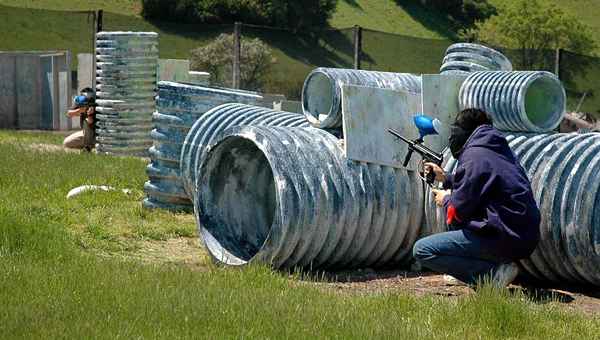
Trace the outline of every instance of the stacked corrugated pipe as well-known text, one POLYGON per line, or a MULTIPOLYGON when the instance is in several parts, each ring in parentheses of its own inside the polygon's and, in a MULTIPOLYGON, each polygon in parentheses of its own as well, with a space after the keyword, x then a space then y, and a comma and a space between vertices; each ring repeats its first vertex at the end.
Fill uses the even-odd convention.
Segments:
MULTIPOLYGON (((557 282, 568 282, 600 286, 600 170, 600 134, 595 133, 583 134, 508 134, 507 141, 531 179, 533 192, 541 212, 542 218, 540 229, 541 237, 540 243, 529 259, 519 261, 526 273, 539 280, 557 282)), ((441 232, 447 230, 444 209, 435 206, 432 197, 427 197, 426 218, 431 232, 441 232)), ((450 173, 456 168, 456 162, 447 151, 444 169, 450 173)))
POLYGON ((412 93, 421 94, 421 77, 412 74, 368 71, 349 69, 323 68, 317 68, 308 75, 304 83, 302 91, 302 107, 304 114, 314 127, 328 129, 334 129, 342 127, 342 113, 341 102, 342 96, 341 91, 342 85, 358 85, 371 87, 406 91, 412 93))
POLYGON ((544 71, 537 71, 489 72, 472 72, 462 85, 459 94, 459 104, 461 109, 470 108, 478 108, 484 110, 492 116, 496 128, 508 131, 539 132, 551 131, 557 128, 565 114, 566 96, 565 90, 560 81, 554 74, 544 71))
POLYGON ((154 128, 150 134, 154 144, 149 150, 151 161, 147 168, 148 180, 143 187, 147 195, 143 202, 143 206, 147 208, 160 208, 175 211, 192 211, 193 207, 191 200, 184 190, 180 172, 180 160, 183 143, 186 136, 194 123, 209 110, 224 103, 243 103, 254 104, 262 100, 261 96, 255 93, 238 90, 197 86, 171 82, 159 82, 158 86, 157 109, 153 116, 154 128))
POLYGON ((118 155, 147 156, 149 147, 153 144, 150 135, 152 114, 155 109, 156 79, 158 60, 158 34, 151 32, 101 32, 96 35, 97 83, 97 115, 98 123, 96 148, 98 152, 118 155))
POLYGON ((188 197, 194 199, 196 195, 196 179, 199 177, 198 170, 206 154, 206 149, 220 133, 229 128, 235 126, 255 125, 264 126, 307 127, 310 125, 302 114, 293 113, 273 110, 261 107, 237 103, 231 103, 218 106, 210 110, 196 120, 185 138, 180 155, 180 164, 184 190, 188 197))
POLYGON ((482 45, 469 43, 457 43, 448 47, 440 69, 440 74, 457 74, 461 75, 479 71, 512 71, 512 65, 508 58, 501 53, 491 48, 482 45))
POLYGON ((398 89, 420 94, 420 77, 412 75, 350 70, 316 69, 306 80, 303 92, 306 119, 316 128, 308 128, 305 119, 303 125, 270 126, 253 122, 252 113, 260 108, 230 105, 219 108, 233 112, 241 118, 230 118, 227 123, 219 122, 230 115, 203 116, 187 136, 181 160, 185 188, 195 196, 195 211, 202 238, 210 254, 216 262, 228 265, 242 265, 252 262, 268 263, 275 268, 346 268, 396 265, 410 260, 412 246, 421 232, 423 212, 423 186, 413 171, 352 161, 345 158, 341 140, 325 129, 340 128, 340 84, 355 84, 398 89), (326 113, 321 115, 312 109, 315 105, 326 113))

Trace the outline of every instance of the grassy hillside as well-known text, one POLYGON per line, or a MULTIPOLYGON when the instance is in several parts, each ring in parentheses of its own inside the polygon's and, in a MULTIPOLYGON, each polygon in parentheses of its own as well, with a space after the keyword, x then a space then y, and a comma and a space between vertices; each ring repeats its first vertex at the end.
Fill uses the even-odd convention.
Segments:
POLYGON ((55 134, 0 131, 0 270, 0 334, 7 339, 43 339, 64 338, 85 339, 146 338, 156 339, 193 338, 274 338, 306 339, 321 338, 361 339, 380 338, 451 339, 562 338, 595 339, 600 331, 600 322, 597 318, 559 309, 555 303, 537 304, 522 294, 487 290, 461 298, 429 295, 424 297, 411 296, 400 291, 354 293, 298 280, 297 276, 274 272, 262 267, 252 267, 241 270, 214 268, 203 256, 192 266, 179 261, 171 262, 165 260, 174 250, 167 246, 183 238, 194 240, 190 252, 205 253, 198 245, 193 216, 141 210, 142 184, 146 179, 144 162, 138 159, 63 152, 56 144, 61 140, 55 134), (88 193, 71 200, 64 199, 70 188, 83 184, 102 184, 133 189, 130 195, 113 192, 88 193), (156 261, 147 262, 149 253, 166 247, 168 251, 156 261))
MULTIPOLYGON (((432 13, 418 5, 418 1, 384 0, 338 0, 337 10, 330 21, 331 27, 342 28, 358 25, 375 30, 425 38, 444 38, 454 36, 447 19, 442 15, 432 13)), ((75 10, 102 9, 106 11, 123 15, 139 16, 141 6, 139 0, 0 0, 0 4, 19 7, 61 10, 75 10)), ((600 21, 598 17, 600 9, 600 0, 572 0, 568 1, 554 0, 542 0, 540 1, 557 4, 565 10, 577 16, 585 23, 592 27, 600 44, 600 21)), ((499 6, 513 2, 517 0, 488 0, 492 5, 499 6)))
MULTIPOLYGON (((148 22, 139 16, 139 3, 135 0, 96 0, 92 1, 74 0, 0 0, 0 50, 40 50, 67 49, 75 54, 92 51, 92 23, 86 14, 41 9, 79 10, 105 8, 104 30, 122 30, 155 31, 160 33, 160 52, 162 58, 189 58, 189 50, 205 44, 221 32, 231 32, 232 25, 207 26, 161 22, 148 22), (20 7, 2 7, 2 4, 14 6, 20 7)), ((450 21, 442 15, 433 13, 410 1, 378 0, 339 0, 337 11, 330 22, 333 27, 347 27, 357 24, 365 27, 363 38, 363 68, 371 70, 422 73, 437 73, 445 49, 455 34, 449 29, 450 21)), ((308 72, 317 66, 336 67, 352 67, 352 30, 329 31, 317 41, 306 40, 296 35, 284 31, 244 27, 242 34, 247 37, 257 37, 267 42, 271 47, 276 61, 267 81, 265 92, 282 93, 293 99, 299 98, 301 85, 308 72)), ((593 112, 600 112, 600 65, 589 59, 592 65, 577 77, 577 85, 569 84, 569 108, 574 109, 583 92, 589 93, 582 109, 593 112)), ((600 0, 576 0, 565 2, 555 2, 568 11, 578 15, 596 31, 596 36, 600 37, 600 20, 595 20, 599 11, 600 0)), ((516 0, 490 0, 496 6, 516 0)), ((575 60, 566 60, 579 67, 583 64, 575 60)))

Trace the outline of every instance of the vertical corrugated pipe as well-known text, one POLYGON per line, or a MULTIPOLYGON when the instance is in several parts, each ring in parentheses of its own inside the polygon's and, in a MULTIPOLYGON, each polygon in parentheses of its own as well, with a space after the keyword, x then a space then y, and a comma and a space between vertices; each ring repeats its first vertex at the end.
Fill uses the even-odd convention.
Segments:
POLYGON ((317 68, 308 75, 304 83, 302 91, 302 108, 305 115, 311 124, 316 127, 325 129, 330 128, 338 128, 342 126, 341 89, 341 85, 358 85, 388 89, 403 90, 413 93, 421 93, 421 77, 412 74, 368 71, 349 69, 323 68, 317 68))
POLYGON ((440 69, 440 74, 466 74, 478 71, 512 71, 512 65, 508 58, 498 51, 482 45, 470 43, 458 43, 449 46, 447 50, 440 69))
POLYGON ((312 128, 269 127, 263 126, 238 126, 223 132, 208 148, 207 155, 200 164, 200 172, 197 182, 198 198, 195 203, 201 234, 209 252, 217 262, 228 265, 241 265, 256 261, 270 264, 276 268, 336 268, 369 267, 397 264, 409 259, 412 247, 419 233, 422 220, 423 186, 414 173, 406 170, 346 160, 340 140, 323 130, 312 128))
POLYGON ((300 114, 273 110, 262 107, 240 104, 225 104, 214 108, 208 112, 196 121, 186 136, 181 153, 180 164, 184 189, 188 197, 193 199, 195 194, 195 182, 198 175, 198 166, 200 161, 205 153, 205 149, 220 132, 232 126, 243 125, 285 126, 294 127, 308 127, 309 124, 304 116, 300 114))
POLYGON ((98 112, 97 147, 97 152, 123 155, 148 156, 147 150, 152 144, 150 137, 151 126, 150 121, 155 108, 156 75, 158 62, 158 34, 153 32, 101 32, 96 35, 97 83, 98 112))
MULTIPOLYGON (((540 280, 600 285, 600 133, 572 134, 508 135, 507 140, 531 179, 533 192, 541 212, 542 220, 540 228, 541 240, 537 248, 530 258, 520 262, 527 273, 540 280)), ((431 230, 437 232, 446 230, 444 209, 436 208, 428 191, 426 201, 426 218, 431 230)), ((445 166, 446 171, 453 172, 457 163, 450 157, 445 166)))
POLYGON ((565 90, 560 81, 554 74, 543 71, 487 72, 473 72, 462 85, 459 94, 460 109, 473 108, 483 109, 491 115, 494 121, 494 126, 501 130, 510 131, 533 132, 545 132, 554 130, 558 127, 565 114, 566 98, 565 90))
POLYGON ((185 137, 196 120, 212 108, 221 104, 234 102, 245 103, 256 103, 262 100, 261 96, 254 93, 238 90, 198 86, 169 82, 159 82, 158 86, 157 111, 153 116, 154 128, 151 133, 153 144, 149 151, 151 160, 151 164, 146 168, 149 179, 143 187, 147 195, 143 202, 143 206, 147 208, 161 208, 176 211, 193 211, 193 206, 183 188, 183 184, 180 174, 180 163, 181 151, 185 137))

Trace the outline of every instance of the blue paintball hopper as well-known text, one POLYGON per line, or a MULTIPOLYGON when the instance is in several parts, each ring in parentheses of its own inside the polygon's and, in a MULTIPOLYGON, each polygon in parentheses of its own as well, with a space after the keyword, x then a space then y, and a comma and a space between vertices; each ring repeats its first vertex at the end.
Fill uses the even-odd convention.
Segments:
POLYGON ((430 135, 438 135, 441 130, 441 122, 437 119, 432 118, 425 115, 422 114, 414 116, 414 122, 419 132, 420 137, 421 141, 425 136, 430 135))
POLYGON ((85 106, 86 105, 88 100, 86 96, 84 95, 79 95, 75 97, 74 102, 77 107, 85 106))

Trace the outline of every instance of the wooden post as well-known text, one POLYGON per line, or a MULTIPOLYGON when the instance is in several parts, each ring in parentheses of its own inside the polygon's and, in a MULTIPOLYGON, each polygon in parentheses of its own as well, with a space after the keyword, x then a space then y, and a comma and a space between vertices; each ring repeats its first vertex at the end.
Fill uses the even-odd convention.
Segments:
POLYGON ((233 74, 232 87, 235 89, 239 89, 241 84, 240 83, 240 65, 241 43, 241 23, 237 21, 234 25, 234 34, 233 57, 233 74))
POLYGON ((98 10, 97 19, 96 32, 101 32, 103 29, 103 10, 98 10))
POLYGON ((558 48, 557 50, 556 48, 555 61, 555 74, 559 79, 561 78, 560 65, 562 53, 562 49, 558 48))
POLYGON ((361 67, 361 63, 362 43, 362 29, 360 26, 356 25, 354 27, 354 69, 360 69, 361 67))

